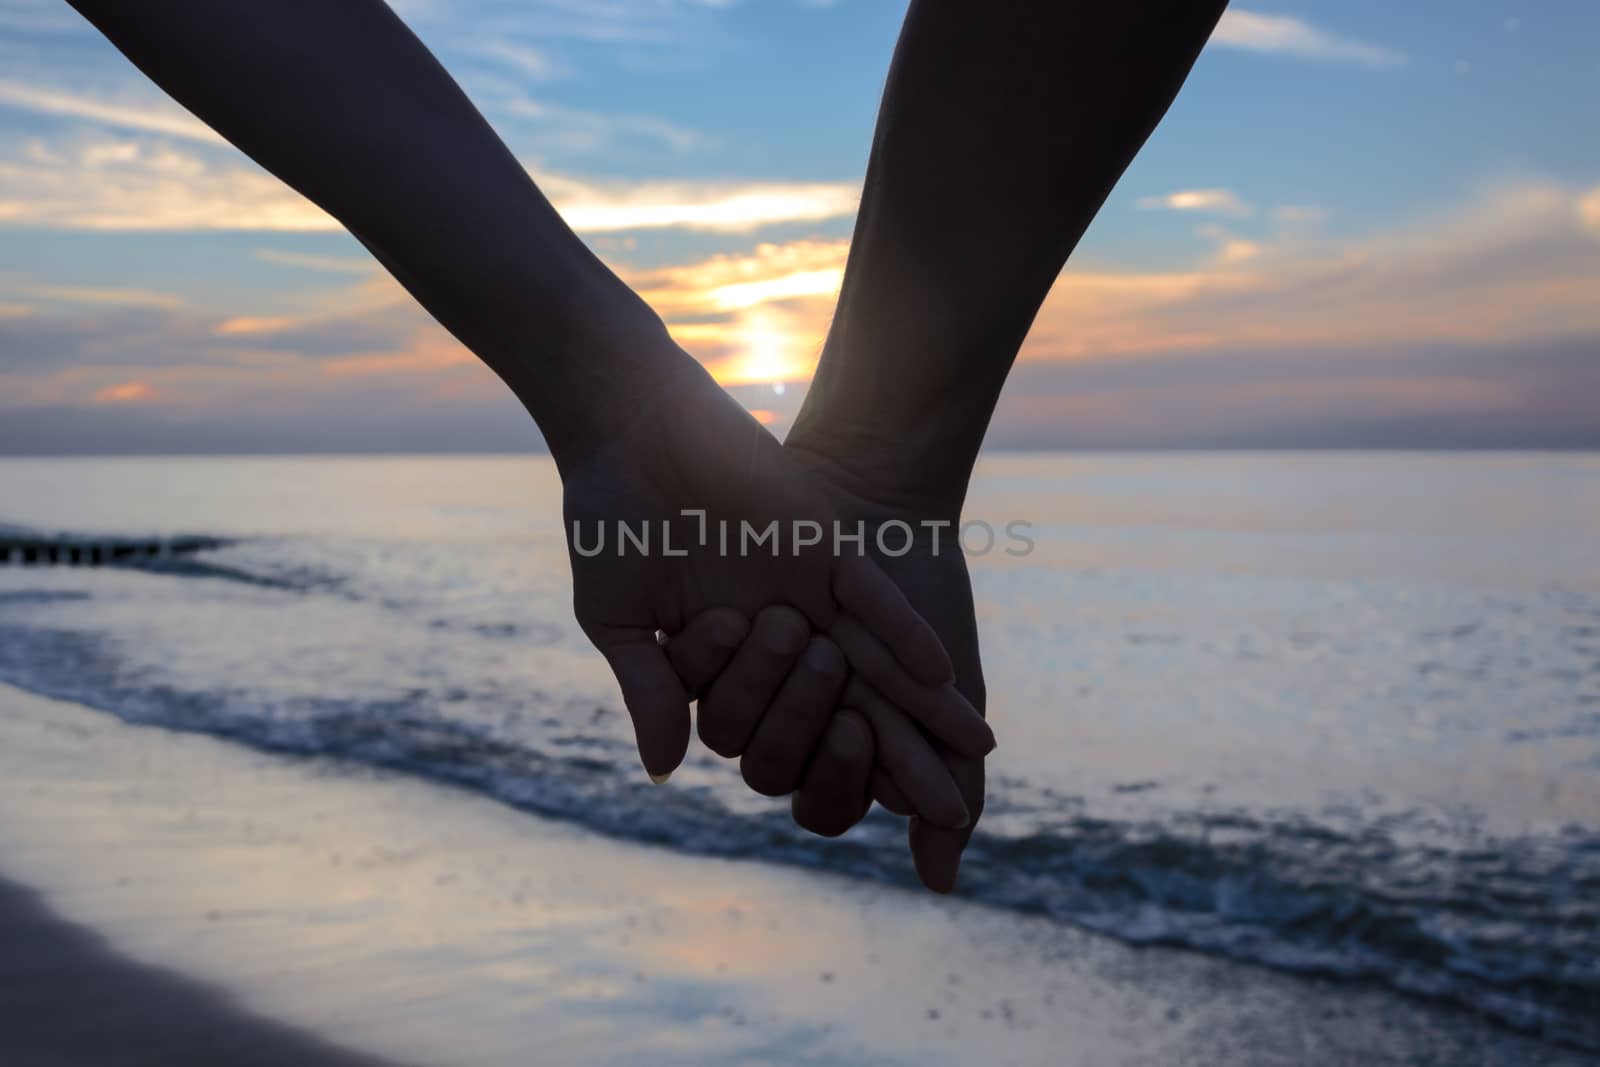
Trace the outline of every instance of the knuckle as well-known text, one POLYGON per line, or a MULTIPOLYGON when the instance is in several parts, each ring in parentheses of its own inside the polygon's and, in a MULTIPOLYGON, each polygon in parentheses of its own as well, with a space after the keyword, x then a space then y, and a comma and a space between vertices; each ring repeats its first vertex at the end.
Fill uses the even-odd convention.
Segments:
POLYGON ((836 714, 825 737, 826 752, 831 759, 845 765, 853 765, 867 758, 871 750, 870 728, 856 713, 846 710, 836 714))
POLYGON ((707 640, 714 648, 724 650, 736 649, 745 639, 749 631, 749 623, 742 614, 731 608, 714 608, 708 610, 699 621, 707 640))
POLYGON ((785 605, 774 605, 763 610, 757 620, 757 628, 762 646, 770 652, 783 656, 792 657, 800 653, 810 636, 810 626, 804 616, 794 609, 785 605))
POLYGON ((838 647, 831 640, 814 635, 806 646, 801 662, 809 672, 831 683, 843 683, 848 667, 845 657, 838 647))

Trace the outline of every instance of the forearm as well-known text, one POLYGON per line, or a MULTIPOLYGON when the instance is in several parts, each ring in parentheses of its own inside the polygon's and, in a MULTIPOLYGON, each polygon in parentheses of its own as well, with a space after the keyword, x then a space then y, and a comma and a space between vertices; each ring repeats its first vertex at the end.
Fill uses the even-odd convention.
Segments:
POLYGON ((1170 104, 1224 8, 1227 0, 1131 0, 1120 5, 1067 0, 1034 5, 914 0, 905 22, 884 94, 840 301, 811 392, 788 440, 852 467, 868 481, 893 484, 906 500, 935 501, 942 510, 957 509, 998 395, 1041 302, 1104 200, 1170 104))
POLYGON ((72 4, 154 81, 235 145, 345 225, 441 323, 504 378, 534 415, 558 456, 588 448, 627 382, 648 380, 662 361, 681 357, 658 319, 571 231, 446 71, 381 0, 163 0, 154 4, 118 0, 72 0, 72 4))

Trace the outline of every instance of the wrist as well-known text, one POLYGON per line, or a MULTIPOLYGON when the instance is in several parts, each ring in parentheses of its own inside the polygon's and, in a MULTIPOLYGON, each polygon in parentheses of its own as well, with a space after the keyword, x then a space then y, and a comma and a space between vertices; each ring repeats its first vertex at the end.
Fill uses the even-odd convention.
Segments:
POLYGON ((784 443, 819 458, 831 467, 837 479, 850 482, 857 494, 885 506, 951 520, 958 518, 1005 370, 996 363, 958 356, 968 348, 950 337, 910 339, 869 332, 845 309, 834 325, 807 396, 784 443), (919 351, 932 358, 916 358, 919 351))
POLYGON ((835 417, 809 418, 803 410, 784 442, 786 447, 805 454, 809 461, 824 469, 834 483, 862 500, 893 511, 931 519, 959 520, 975 458, 949 440, 931 439, 914 431, 902 433, 883 425, 835 417))
POLYGON ((563 473, 590 455, 618 441, 637 425, 641 411, 656 397, 703 368, 672 340, 663 322, 641 303, 639 314, 611 315, 600 321, 586 320, 581 329, 530 331, 518 354, 495 366, 536 421, 556 463, 563 473))

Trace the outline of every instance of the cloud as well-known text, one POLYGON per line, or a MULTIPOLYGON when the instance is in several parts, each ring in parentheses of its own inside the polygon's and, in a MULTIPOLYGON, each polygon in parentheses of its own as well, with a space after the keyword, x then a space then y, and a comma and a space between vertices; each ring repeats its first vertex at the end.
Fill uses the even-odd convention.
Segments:
POLYGON ((218 336, 227 337, 270 335, 281 332, 293 326, 296 321, 292 316, 236 316, 224 320, 216 325, 213 332, 218 336))
MULTIPOLYGON (((155 140, 99 140, 58 144, 29 140, 9 159, 0 156, 0 223, 61 229, 127 231, 221 230, 327 232, 340 229, 334 219, 271 175, 229 153, 220 159, 155 140)), ((544 171, 536 179, 569 224, 580 233, 601 234, 633 230, 677 229, 724 233, 744 233, 779 224, 812 223, 853 216, 859 196, 856 183, 681 181, 600 182, 544 171)))
POLYGON ((1317 27, 1299 18, 1233 9, 1224 13, 1211 39, 1217 45, 1256 52, 1283 54, 1328 61, 1345 62, 1379 68, 1403 66, 1408 59, 1404 53, 1390 48, 1345 37, 1317 27))
POLYGON ((611 46, 622 45, 665 45, 680 42, 685 35, 678 19, 683 9, 655 0, 604 0, 559 0, 555 3, 536 5, 520 2, 510 6, 499 21, 506 29, 515 31, 519 36, 611 46))
POLYGON ((624 271, 626 280, 662 314, 703 316, 748 308, 761 304, 807 297, 832 297, 839 289, 849 242, 804 240, 782 243, 761 242, 749 253, 716 255, 704 260, 645 271, 624 271))
POLYGON ((512 41, 500 40, 490 40, 477 45, 474 50, 479 54, 502 63, 535 82, 547 82, 570 76, 571 71, 567 64, 542 49, 512 41))
POLYGON ((23 294, 42 300, 72 303, 107 305, 121 307, 174 309, 183 306, 183 300, 176 295, 134 288, 79 287, 67 286, 29 286, 22 289, 23 294))
POLYGON ((1225 266, 1241 264, 1262 254, 1265 247, 1258 242, 1243 238, 1220 226, 1207 225, 1196 228, 1198 235, 1216 243, 1217 248, 1212 261, 1225 266))
POLYGON ((87 28, 87 24, 66 5, 56 0, 0 0, 0 29, 24 33, 55 33, 79 31, 87 28))
MULTIPOLYGON (((1492 188, 1458 206, 1406 227, 1355 238, 1331 238, 1293 224, 1271 239, 1245 239, 1218 225, 1200 226, 1198 233, 1217 245, 1208 258, 1188 269, 1135 273, 1069 268, 1045 302, 1024 349, 1024 361, 1148 358, 1155 353, 1190 353, 1200 368, 1219 353, 1268 345, 1288 359, 1296 352, 1449 343, 1512 344, 1600 331, 1600 260, 1590 219, 1600 202, 1600 189, 1580 190, 1532 179, 1492 188)), ((847 240, 764 243, 752 250, 649 271, 625 272, 625 277, 667 320, 675 336, 727 383, 802 379, 810 373, 827 330, 848 250, 847 240)))
POLYGON ((408 346, 420 331, 432 326, 419 309, 407 302, 393 307, 332 315, 318 314, 299 316, 233 316, 216 323, 209 329, 214 351, 233 353, 286 353, 302 358, 331 360, 389 352, 408 346))
POLYGON ((997 410, 989 442, 992 447, 1109 448, 1327 448, 1600 448, 1600 333, 1539 342, 1443 343, 1301 349, 1268 345, 1212 352, 1203 359, 1182 351, 1063 361, 1040 360, 1018 363, 997 410))
POLYGON ((715 142, 704 134, 656 117, 615 113, 592 112, 517 95, 496 104, 496 112, 518 118, 532 120, 555 127, 566 148, 592 149, 625 137, 635 137, 659 142, 680 153, 707 146, 715 142))
MULTIPOLYGON (((443 331, 390 280, 374 281, 320 292, 306 311, 288 315, 218 314, 199 311, 173 301, 124 297, 114 290, 109 301, 96 291, 72 291, 69 296, 91 298, 26 308, 27 314, 0 317, 0 347, 13 389, 0 391, 7 401, 16 400, 25 378, 37 384, 64 375, 111 375, 120 382, 129 378, 129 368, 207 367, 220 372, 279 362, 285 357, 314 364, 351 356, 391 352, 408 348, 423 334, 437 335, 443 331)), ((83 393, 75 385, 64 394, 68 400, 83 393)))
POLYGON ((265 248, 255 250, 252 254, 257 260, 271 264, 323 272, 364 275, 373 275, 381 269, 374 259, 369 258, 339 257, 301 253, 277 249, 265 248))
POLYGON ((146 402, 156 397, 155 391, 146 383, 138 381, 129 381, 100 389, 91 396, 90 403, 96 405, 120 404, 146 402))
POLYGON ((804 297, 836 295, 840 288, 843 274, 842 266, 816 270, 795 272, 774 278, 732 283, 719 287, 710 295, 720 310, 734 310, 752 307, 766 303, 804 297))
POLYGON ((814 222, 854 216, 860 191, 856 183, 688 182, 595 183, 558 175, 538 175, 538 180, 569 225, 582 234, 669 228, 729 233, 749 232, 779 223, 814 222))
POLYGON ((848 251, 848 241, 803 241, 761 244, 749 253, 717 255, 702 261, 645 271, 624 271, 624 278, 666 320, 675 339, 704 362, 723 385, 800 381, 811 375, 832 314, 848 251))
MULTIPOLYGON (((1469 201, 1403 228, 1342 240, 1287 232, 1274 244, 1256 243, 1248 256, 1223 255, 1195 270, 1121 274, 1068 270, 1046 301, 1024 351, 1027 358, 1078 359, 1112 354, 1187 350, 1201 354, 1245 346, 1272 345, 1284 351, 1320 347, 1527 341, 1581 333, 1600 334, 1600 303, 1591 298, 1600 288, 1600 261, 1593 232, 1584 224, 1584 205, 1594 193, 1539 179, 1488 188, 1469 201)), ((1212 231, 1214 239, 1228 240, 1227 231, 1212 231)))
MULTIPOLYGON (((403 411, 426 408, 419 424, 436 424, 441 411, 450 406, 471 427, 471 405, 498 405, 510 396, 498 378, 412 303, 343 317, 217 318, 182 312, 99 307, 76 315, 39 315, 11 322, 0 320, 0 348, 8 357, 0 371, 0 393, 5 411, 0 423, 13 428, 25 414, 50 409, 89 412, 138 405, 180 439, 183 426, 253 424, 260 441, 274 436, 288 450, 300 450, 291 427, 302 426, 306 440, 339 438, 332 426, 320 434, 303 424, 311 411, 372 428, 385 419, 396 421, 387 441, 405 437, 403 411)), ((98 427, 80 418, 75 427, 52 429, 33 421, 35 444, 7 433, 11 450, 74 449, 62 439, 67 428, 88 439, 101 439, 98 427)), ((232 447, 197 429, 205 444, 192 447, 232 447)))
POLYGON ((1596 186, 1578 201, 1578 209, 1579 215, 1584 224, 1595 236, 1600 237, 1600 186, 1596 186))
POLYGON ((274 177, 246 163, 223 162, 158 141, 102 140, 56 146, 37 141, 27 143, 14 161, 0 158, 0 222, 61 229, 135 231, 194 230, 277 230, 295 232, 324 232, 339 228, 334 220, 274 177))
POLYGON ((122 129, 157 134, 210 144, 227 144, 222 137, 199 120, 167 99, 145 96, 138 100, 110 101, 8 79, 0 79, 0 105, 45 114, 78 119, 122 129))
POLYGON ((1225 215, 1242 217, 1253 214, 1253 207, 1242 200, 1231 190, 1221 188, 1184 190, 1162 195, 1141 197, 1136 201, 1137 207, 1143 210, 1164 210, 1225 215))

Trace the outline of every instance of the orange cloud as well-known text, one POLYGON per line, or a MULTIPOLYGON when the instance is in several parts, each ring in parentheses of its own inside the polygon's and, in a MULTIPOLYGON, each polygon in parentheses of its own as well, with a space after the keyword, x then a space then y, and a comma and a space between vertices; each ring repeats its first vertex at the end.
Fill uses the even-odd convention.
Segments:
POLYGON ((1600 237, 1600 187, 1596 187, 1581 198, 1577 206, 1580 217, 1585 225, 1595 236, 1600 237))
POLYGON ((397 372, 412 372, 436 370, 467 365, 482 366, 470 351, 452 341, 441 343, 423 343, 409 350, 348 356, 329 359, 322 362, 323 374, 332 378, 391 374, 397 372))
POLYGON ((239 316, 225 320, 217 325, 213 332, 219 336, 247 336, 279 332, 295 325, 297 320, 291 317, 273 317, 239 316))
POLYGON ((625 279, 664 317, 674 338, 703 361, 722 385, 798 381, 810 377, 827 330, 848 252, 848 241, 802 240, 783 244, 762 243, 746 254, 722 254, 697 262, 644 271, 623 271, 625 279))
POLYGON ((831 298, 837 293, 848 251, 849 241, 802 240, 781 244, 763 242, 745 254, 720 254, 705 260, 646 271, 622 270, 627 281, 664 316, 712 315, 774 302, 813 297, 831 298))
POLYGON ((860 191, 856 183, 810 183, 709 181, 685 182, 595 183, 567 176, 546 173, 534 175, 568 224, 579 233, 603 233, 648 229, 673 228, 732 233, 747 232, 778 223, 817 222, 854 215, 860 191))
POLYGON ((109 405, 135 403, 152 400, 156 393, 148 384, 138 381, 132 381, 103 388, 94 393, 90 402, 99 405, 109 405))
POLYGON ((1136 202, 1138 207, 1145 210, 1166 210, 1242 216, 1252 214, 1254 209, 1229 189, 1208 189, 1184 190, 1164 195, 1142 197, 1136 202))
MULTIPOLYGON (((0 160, 0 220, 65 229, 148 231, 175 230, 233 230, 324 232, 340 229, 336 221, 267 172, 214 150, 226 142, 202 123, 165 101, 139 107, 0 78, 0 105, 84 119, 127 131, 88 142, 30 140, 14 158, 0 160)), ((667 229, 742 234, 778 224, 815 223, 854 215, 860 186, 855 182, 808 182, 697 180, 599 181, 543 171, 536 176, 550 199, 575 231, 591 234, 667 229)), ((640 130, 684 145, 696 135, 649 121, 640 130)), ((585 116, 612 125, 615 117, 585 116)))
POLYGON ((1045 359, 1266 345, 1282 347, 1403 345, 1434 341, 1480 342, 1538 338, 1600 331, 1600 263, 1586 217, 1591 203, 1600 212, 1600 190, 1580 191, 1532 180, 1492 189, 1467 203, 1403 229, 1351 239, 1310 238, 1291 227, 1269 240, 1241 242, 1226 230, 1207 229, 1220 248, 1202 268, 1186 272, 1116 274, 1068 269, 1044 304, 1023 353, 1024 358, 1045 359))

